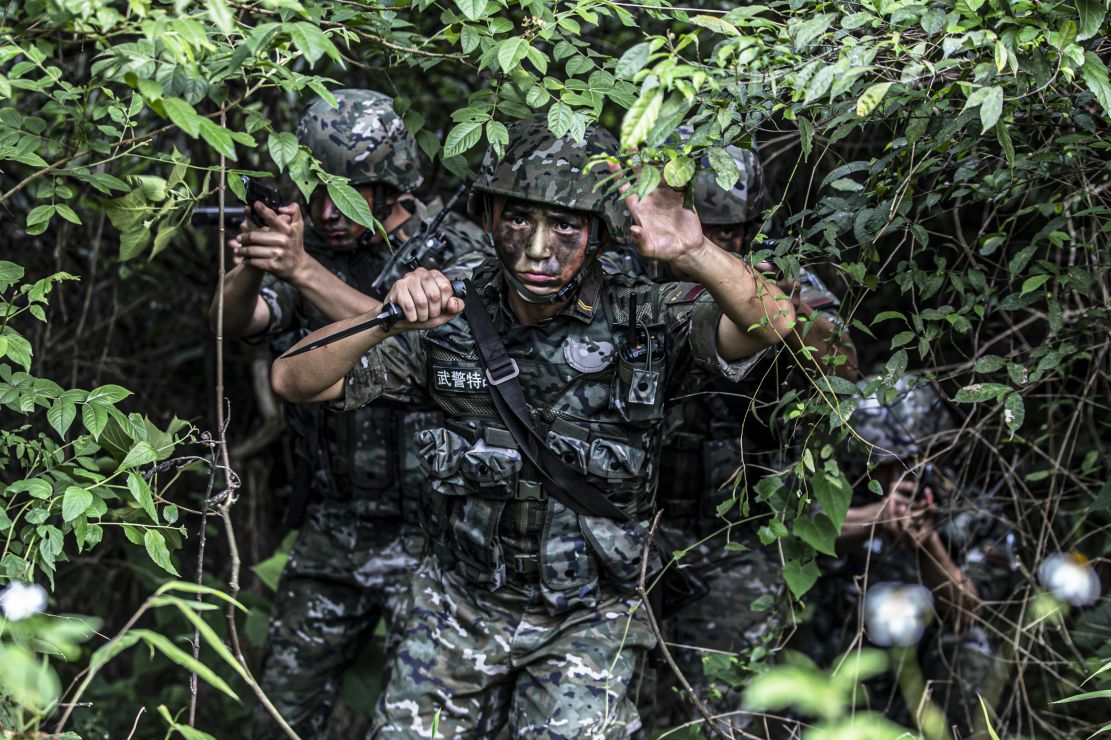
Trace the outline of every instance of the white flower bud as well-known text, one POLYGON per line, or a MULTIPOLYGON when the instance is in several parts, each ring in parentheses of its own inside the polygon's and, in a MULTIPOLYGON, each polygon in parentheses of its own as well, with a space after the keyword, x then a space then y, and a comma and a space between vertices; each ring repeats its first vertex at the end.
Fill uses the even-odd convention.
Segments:
POLYGON ((29 584, 13 581, 0 595, 0 609, 8 620, 17 621, 41 612, 47 607, 47 593, 42 587, 36 584, 29 584))
POLYGON ((918 643, 933 615, 933 596, 929 589, 919 584, 903 584, 891 582, 882 582, 869 587, 864 600, 864 622, 870 641, 878 646, 885 647, 895 646, 908 647, 918 643))
POLYGON ((1101 596, 1101 585, 1096 571, 1085 557, 1078 553, 1069 553, 1057 552, 1047 557, 1038 569, 1038 577, 1041 585, 1059 599, 1073 606, 1082 607, 1092 605, 1101 596))

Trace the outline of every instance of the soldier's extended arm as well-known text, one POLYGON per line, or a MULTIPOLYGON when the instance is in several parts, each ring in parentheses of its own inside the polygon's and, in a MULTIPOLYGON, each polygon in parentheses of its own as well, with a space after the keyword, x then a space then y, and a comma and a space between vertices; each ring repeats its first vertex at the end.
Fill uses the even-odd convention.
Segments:
POLYGON ((255 208, 267 224, 267 228, 246 230, 229 243, 236 255, 248 259, 251 266, 272 274, 293 284, 310 303, 331 320, 340 320, 364 313, 380 310, 381 302, 353 288, 327 269, 304 249, 304 221, 298 204, 283 205, 276 213, 259 202, 255 208))
MULTIPOLYGON (((340 399, 344 394, 343 379, 364 354, 390 336, 409 330, 430 329, 445 323, 463 310, 463 300, 454 296, 450 280, 441 273, 418 268, 395 283, 386 300, 397 304, 405 314, 388 332, 378 327, 345 338, 315 350, 291 357, 284 356, 277 359, 272 368, 271 379, 275 392, 286 400, 296 403, 305 403, 340 399)), ((379 311, 375 310, 331 324, 303 338, 292 350, 372 318, 379 311)))
POLYGON ((733 361, 753 354, 782 340, 793 328, 796 316, 791 302, 775 284, 754 272, 749 264, 732 256, 705 237, 696 213, 683 207, 684 193, 661 185, 642 201, 634 195, 627 197, 626 203, 637 224, 631 228, 640 253, 646 257, 670 263, 709 291, 724 314, 718 328, 718 351, 724 360, 733 361))

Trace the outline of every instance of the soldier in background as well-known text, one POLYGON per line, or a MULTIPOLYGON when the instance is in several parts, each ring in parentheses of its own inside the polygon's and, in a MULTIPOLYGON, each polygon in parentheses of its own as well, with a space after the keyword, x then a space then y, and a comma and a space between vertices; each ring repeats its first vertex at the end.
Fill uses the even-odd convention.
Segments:
MULTIPOLYGON (((297 466, 286 523, 300 529, 274 599, 261 680, 262 689, 301 737, 322 738, 343 674, 372 635, 381 618, 387 622, 386 654, 392 649, 412 577, 424 543, 413 510, 422 477, 410 441, 416 430, 442 422, 436 410, 388 403, 335 415, 318 405, 288 408, 297 466)), ((259 229, 246 220, 240 234, 229 242, 238 264, 227 276, 224 294, 224 335, 268 342, 278 354, 310 332, 333 321, 379 308, 382 295, 371 295, 371 286, 391 253, 433 217, 437 207, 423 204, 411 194, 422 183, 417 144, 406 130, 389 97, 370 90, 336 90, 337 108, 318 98, 306 108, 297 129, 298 140, 311 151, 330 175, 346 176, 365 199, 390 240, 345 218, 321 186, 311 196, 307 221, 296 202, 273 211, 260 203, 257 208, 267 225, 259 229)), ((486 246, 480 229, 453 214, 444 223, 444 263, 486 246)), ((275 722, 258 706, 252 727, 255 738, 281 737, 275 722)), ((215 300, 211 317, 215 329, 215 300)))
MULTIPOLYGON (((491 737, 507 719, 515 737, 623 737, 637 726, 636 712, 626 696, 636 666, 654 640, 635 594, 656 481, 665 400, 694 366, 739 379, 751 364, 747 358, 783 335, 794 316, 779 290, 707 240, 679 192, 662 186, 642 201, 629 197, 639 247, 649 256, 684 266, 706 286, 683 283, 658 284, 604 274, 594 260, 600 248, 628 231, 623 205, 603 191, 609 172, 596 170, 598 158, 615 156, 618 142, 601 126, 588 125, 583 141, 553 137, 543 120, 512 124, 503 158, 489 150, 475 189, 499 256, 476 270, 467 314, 487 316, 510 361, 490 369, 480 362, 475 343, 489 347, 472 321, 455 316, 464 306, 442 274, 419 270, 396 282, 392 294, 407 316, 390 332, 377 329, 336 342, 324 351, 278 359, 272 372, 276 392, 293 400, 341 399, 348 408, 389 398, 431 398, 447 413, 447 425, 419 435, 431 486, 426 523, 435 556, 425 562, 414 580, 412 616, 379 708, 379 737, 430 737, 491 737), (494 387, 519 382, 530 424, 553 455, 547 458, 517 445, 518 436, 493 405, 494 387), (591 488, 625 516, 588 515, 563 504, 557 471, 591 488)), ((356 323, 348 320, 326 330, 336 331, 356 323)))
MULTIPOLYGON (((838 558, 823 558, 823 574, 809 600, 818 607, 793 644, 827 667, 857 642, 862 593, 876 583, 924 584, 934 595, 938 614, 919 647, 919 660, 933 700, 946 714, 948 723, 969 731, 983 718, 978 696, 993 697, 999 641, 993 637, 991 606, 1004 602, 1014 582, 1013 533, 995 505, 990 489, 955 485, 956 476, 936 459, 955 434, 954 420, 931 384, 909 374, 896 381, 893 398, 867 396, 851 418, 852 427, 869 448, 867 454, 852 453, 848 465, 859 470, 870 462, 870 478, 879 484, 880 495, 858 486, 837 541, 838 558)), ((893 673, 868 681, 866 703, 908 727, 917 708, 906 708, 893 673)))
MULTIPOLYGON (((733 678, 766 663, 780 636, 785 593, 778 556, 762 547, 755 530, 764 519, 754 508, 751 492, 764 475, 787 468, 794 460, 790 435, 770 417, 781 394, 801 381, 790 372, 792 357, 781 350, 778 358, 769 355, 741 382, 695 373, 688 379, 678 401, 667 408, 667 443, 663 446, 658 504, 664 511, 664 530, 672 544, 690 548, 679 562, 699 574, 710 589, 706 596, 677 613, 668 626, 669 638, 678 646, 673 652, 687 679, 715 714, 733 713, 727 718, 736 733, 749 726, 746 716, 739 713, 740 695, 732 680, 714 680, 715 672, 733 678)), ((712 170, 700 171, 693 184, 694 200, 704 234, 723 249, 744 256, 758 232, 765 199, 762 168, 754 152, 729 146, 740 176, 731 191, 720 187, 712 170)), ((813 275, 803 270, 798 281, 784 278, 777 284, 793 300, 800 326, 785 341, 795 360, 813 370, 856 379, 855 351, 835 311, 840 301, 813 275), (805 345, 812 353, 810 361, 797 356, 805 345)), ((666 726, 698 718, 692 705, 675 700, 674 684, 668 671, 657 671, 658 687, 648 677, 641 702, 642 712, 654 704, 657 726, 666 726)), ((605 255, 608 268, 615 271, 665 272, 624 250, 605 255)))

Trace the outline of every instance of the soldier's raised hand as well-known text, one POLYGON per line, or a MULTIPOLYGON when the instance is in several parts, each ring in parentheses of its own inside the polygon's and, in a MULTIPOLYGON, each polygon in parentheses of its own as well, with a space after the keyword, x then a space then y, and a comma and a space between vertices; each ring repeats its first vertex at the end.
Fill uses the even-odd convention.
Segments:
MULTIPOLYGON (((631 192, 630 184, 621 185, 621 192, 625 197, 625 203, 635 222, 630 231, 637 243, 638 251, 645 257, 671 263, 678 262, 677 267, 682 267, 682 262, 692 259, 710 242, 704 237, 701 223, 695 210, 684 206, 685 192, 662 183, 643 199, 631 192)), ((611 163, 610 167, 613 172, 621 171, 618 166, 611 163)))
POLYGON ((245 219, 240 232, 229 244, 237 261, 295 283, 311 258, 304 250, 304 223, 299 205, 295 203, 281 206, 276 213, 261 202, 255 202, 255 209, 267 224, 261 227, 251 224, 249 218, 245 219))
POLYGON ((404 319, 398 321, 390 331, 393 333, 415 329, 432 329, 448 322, 464 309, 463 299, 454 296, 451 282, 441 271, 418 268, 395 282, 385 301, 397 304, 404 313, 404 319))

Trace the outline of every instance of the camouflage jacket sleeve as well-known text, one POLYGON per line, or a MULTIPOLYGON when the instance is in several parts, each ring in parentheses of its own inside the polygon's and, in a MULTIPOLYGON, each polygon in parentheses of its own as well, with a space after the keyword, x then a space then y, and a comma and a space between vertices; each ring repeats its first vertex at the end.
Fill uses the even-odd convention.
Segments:
POLYGON ((407 332, 389 338, 374 347, 362 357, 345 378, 343 398, 332 403, 335 410, 352 410, 366 405, 380 398, 409 403, 422 398, 425 381, 425 353, 422 340, 423 332, 407 332))
POLYGON ((678 372, 671 373, 673 378, 681 379, 685 375, 683 364, 688 361, 693 367, 687 367, 713 376, 721 376, 735 382, 744 378, 764 355, 767 350, 730 362, 721 357, 717 348, 717 334, 722 312, 710 294, 703 286, 690 283, 669 283, 661 286, 662 308, 671 342, 677 353, 678 372))
POLYGON ((295 317, 300 308, 301 294, 292 284, 269 273, 264 276, 258 296, 268 305, 270 312, 270 320, 266 329, 247 339, 259 340, 265 337, 271 337, 287 330, 292 326, 295 317))

